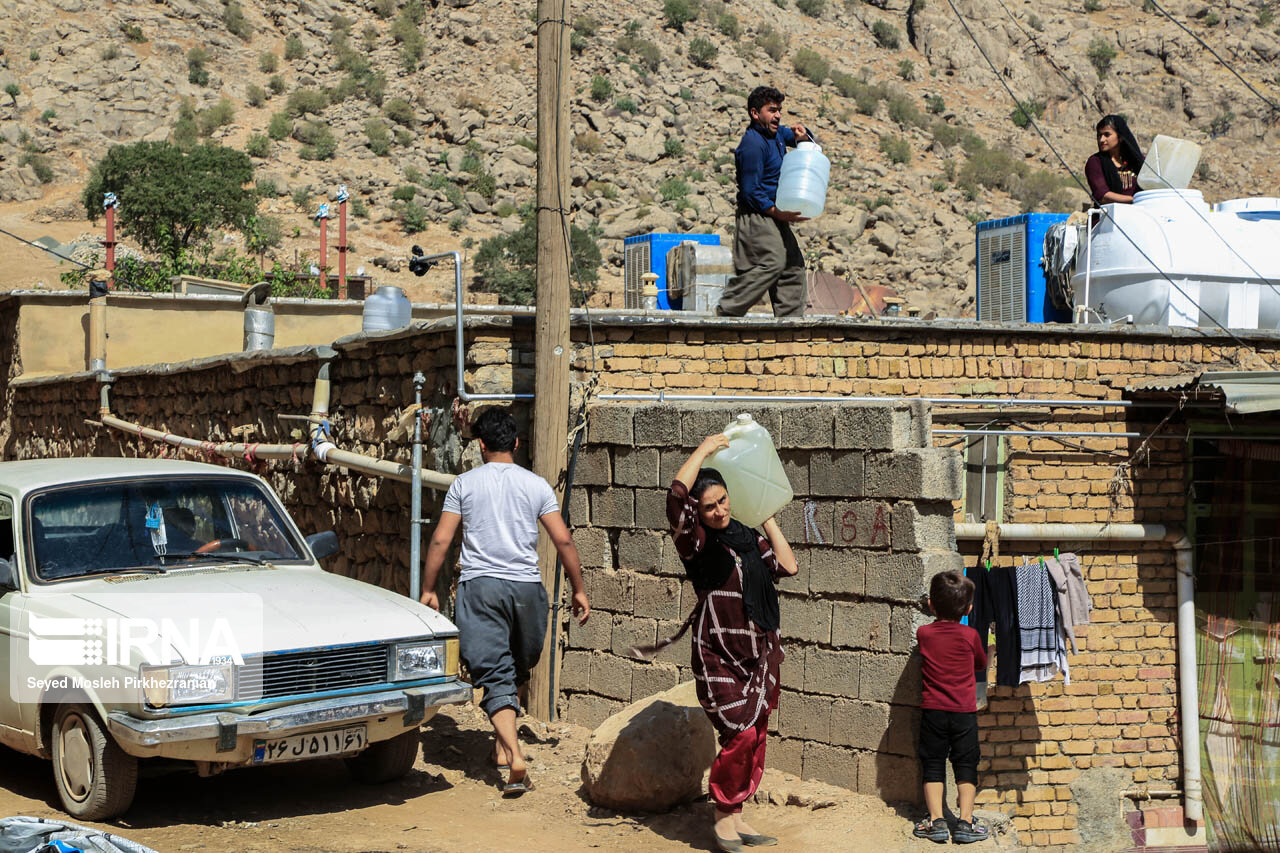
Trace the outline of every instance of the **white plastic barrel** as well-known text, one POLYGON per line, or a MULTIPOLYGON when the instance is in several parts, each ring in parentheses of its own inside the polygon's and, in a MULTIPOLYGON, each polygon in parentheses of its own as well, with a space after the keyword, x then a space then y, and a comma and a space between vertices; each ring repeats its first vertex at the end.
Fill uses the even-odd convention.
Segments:
POLYGON ((367 332, 392 330, 406 326, 411 322, 411 303, 401 288, 393 286, 382 286, 365 299, 362 312, 362 331, 367 332))
POLYGON ((1158 134, 1154 139, 1137 177, 1138 186, 1143 190, 1166 189, 1184 189, 1188 187, 1200 158, 1201 146, 1193 142, 1158 134))
POLYGON ((800 212, 805 218, 814 218, 821 214, 824 208, 830 172, 830 162, 815 142, 801 142, 784 157, 781 169, 775 203, 778 210, 800 212))
POLYGON ((724 478, 729 496, 730 513, 732 517, 751 527, 757 527, 792 500, 793 492, 769 433, 748 414, 741 414, 723 430, 729 441, 729 446, 709 456, 705 464, 718 470, 724 478))

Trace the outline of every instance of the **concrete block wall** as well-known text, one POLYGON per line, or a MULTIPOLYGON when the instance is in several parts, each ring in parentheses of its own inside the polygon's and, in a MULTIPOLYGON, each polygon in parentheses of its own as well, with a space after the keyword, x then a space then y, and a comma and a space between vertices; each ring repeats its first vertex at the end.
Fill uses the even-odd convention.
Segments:
POLYGON ((628 657, 628 648, 673 634, 697 602, 673 546, 666 517, 666 490, 679 466, 706 435, 722 430, 741 410, 751 413, 774 437, 797 498, 777 516, 798 557, 799 574, 780 583, 781 629, 786 651, 779 708, 771 719, 770 765, 786 771, 893 799, 917 800, 921 792, 914 743, 919 695, 918 657, 913 654, 915 628, 924 618, 918 602, 935 572, 964 566, 955 546, 951 502, 960 495, 960 454, 928 445, 930 412, 926 404, 800 405, 755 406, 601 403, 589 408, 587 434, 576 471, 573 522, 594 614, 586 626, 570 626, 561 669, 562 710, 570 721, 592 727, 628 703, 691 678, 689 636, 648 663, 628 657))

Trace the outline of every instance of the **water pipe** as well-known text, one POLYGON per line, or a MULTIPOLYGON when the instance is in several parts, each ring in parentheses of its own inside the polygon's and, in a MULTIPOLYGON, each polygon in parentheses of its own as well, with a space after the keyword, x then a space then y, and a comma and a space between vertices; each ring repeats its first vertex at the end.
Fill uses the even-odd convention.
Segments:
POLYGON ((452 258, 455 274, 455 351, 457 396, 462 403, 489 401, 531 400, 535 395, 517 393, 497 394, 493 393, 473 394, 466 391, 465 384, 465 348, 462 267, 461 253, 457 250, 429 255, 415 255, 410 262, 410 269, 419 275, 423 274, 433 261, 452 258))
POLYGON ((982 407, 1027 406, 1107 408, 1130 408, 1145 407, 1168 408, 1168 403, 1153 401, 1016 398, 984 398, 820 395, 671 394, 664 391, 642 393, 603 393, 596 396, 598 400, 624 402, 724 402, 760 404, 865 403, 907 403, 919 401, 961 407, 969 406, 982 407))
MULTIPOLYGON (((1183 811, 1187 821, 1203 820, 1197 671, 1195 646, 1194 561, 1193 543, 1181 530, 1158 524, 1105 524, 1001 523, 996 525, 999 538, 1012 540, 1139 541, 1168 542, 1174 550, 1176 567, 1179 715, 1183 777, 1183 811)), ((980 523, 955 523, 956 539, 981 540, 987 536, 987 525, 980 523)))
POLYGON ((422 389, 426 379, 422 372, 418 371, 414 373, 415 402, 411 468, 410 547, 409 571, 410 575, 410 600, 417 601, 420 597, 421 545, 422 527, 425 521, 421 516, 422 458, 422 432, 421 425, 422 403, 422 389))
MULTIPOLYGON (((330 361, 324 358, 320 365, 314 387, 311 417, 311 449, 316 458, 322 462, 368 475, 385 477, 412 484, 414 477, 413 470, 410 465, 375 458, 339 449, 331 440, 328 418, 330 397, 330 361)), ((446 491, 456 476, 419 468, 423 486, 440 491, 446 491)))

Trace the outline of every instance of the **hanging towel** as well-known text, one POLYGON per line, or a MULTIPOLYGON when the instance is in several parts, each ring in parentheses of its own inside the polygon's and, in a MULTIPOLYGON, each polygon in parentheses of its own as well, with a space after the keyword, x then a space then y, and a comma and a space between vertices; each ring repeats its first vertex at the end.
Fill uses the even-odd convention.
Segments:
POLYGON ((1078 653, 1074 628, 1089 624, 1091 601, 1083 578, 1082 571, 1078 557, 1072 553, 1062 553, 1058 558, 1046 558, 1045 562, 1053 584, 1058 603, 1063 630, 1071 642, 1072 653, 1078 653))
POLYGON ((1065 658, 1065 653, 1060 657, 1059 650, 1061 642, 1058 636, 1055 597, 1048 573, 1038 562, 1033 564, 1025 559, 1016 571, 1018 630, 1021 650, 1020 661, 1020 683, 1051 680, 1057 674, 1061 658, 1065 658))

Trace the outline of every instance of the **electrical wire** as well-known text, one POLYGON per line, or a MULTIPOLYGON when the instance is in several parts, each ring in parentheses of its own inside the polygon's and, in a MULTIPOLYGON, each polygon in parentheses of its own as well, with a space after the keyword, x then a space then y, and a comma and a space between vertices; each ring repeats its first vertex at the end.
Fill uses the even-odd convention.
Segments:
MULTIPOLYGON (((1173 280, 1119 224, 1106 210, 1102 208, 1114 227, 1161 276, 1191 304, 1196 306, 1203 315, 1246 351, 1253 353, 1263 364, 1267 363, 1254 348, 1243 341, 1202 307, 1173 280)), ((1014 105, 1018 106, 1020 102, 970 28, 964 16, 960 13, 953 0, 946 1, 968 36, 1014 105)), ((1076 172, 1070 167, 1057 149, 1050 141, 1034 117, 1028 114, 1026 119, 1068 173, 1085 192, 1089 192, 1089 188, 1076 172)))
POLYGON ((70 257, 62 255, 46 246, 40 244, 26 239, 4 229, 0 229, 0 233, 10 237, 35 248, 53 255, 62 261, 67 261, 77 265, 85 269, 92 269, 92 266, 76 260, 70 257))
POLYGON ((1155 0, 1144 0, 1190 36, 1214 57, 1225 68, 1261 100, 1268 105, 1274 114, 1280 114, 1280 105, 1263 95, 1230 64, 1219 55, 1215 50, 1196 34, 1175 18, 1155 0))
POLYGON ((1038 54, 1043 57, 1051 66, 1085 101, 1090 102, 1095 109, 1101 112, 1102 108, 1096 98, 1091 97, 1085 93, 1079 84, 1078 80, 1071 77, 1054 61, 1052 57, 1036 38, 1026 30, 1005 4, 1002 0, 997 1, 1006 14, 1035 48, 1038 54))

